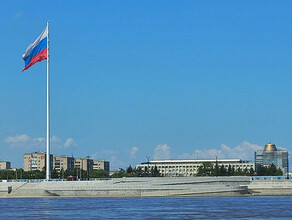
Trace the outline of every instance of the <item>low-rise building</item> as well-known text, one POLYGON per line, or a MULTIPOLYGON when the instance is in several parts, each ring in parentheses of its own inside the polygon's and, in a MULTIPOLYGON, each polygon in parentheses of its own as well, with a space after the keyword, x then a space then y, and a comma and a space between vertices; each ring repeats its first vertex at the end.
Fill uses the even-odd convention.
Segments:
POLYGON ((191 176, 195 176, 198 172, 199 167, 203 165, 203 163, 209 163, 213 164, 214 167, 217 162, 219 167, 224 166, 227 170, 229 166, 229 165, 236 170, 240 168, 242 170, 246 169, 248 170, 253 169, 254 171, 255 167, 255 164, 248 161, 244 161, 240 159, 212 159, 208 160, 158 160, 146 162, 141 163, 141 164, 136 166, 137 170, 140 166, 144 171, 147 166, 148 170, 155 167, 156 166, 159 171, 161 176, 172 176, 170 177, 183 176, 187 177, 191 176))
POLYGON ((0 161, 0 170, 4 170, 11 169, 11 162, 7 161, 0 161))
POLYGON ((74 157, 66 156, 55 156, 53 160, 53 169, 57 170, 59 173, 62 169, 63 171, 70 170, 68 171, 73 171, 74 167, 74 157))
MULTIPOLYGON (((35 152, 33 153, 28 153, 24 154, 24 163, 23 167, 24 171, 33 171, 37 170, 41 171, 45 168, 46 164, 46 153, 42 152, 35 152)), ((51 171, 53 167, 53 156, 54 155, 50 154, 50 166, 51 171)))
POLYGON ((93 160, 88 158, 75 158, 74 163, 74 168, 83 170, 87 171, 88 169, 89 171, 93 169, 93 160))
POLYGON ((110 165, 109 161, 99 160, 100 161, 94 160, 93 163, 93 169, 97 170, 101 169, 102 170, 110 171, 110 165))

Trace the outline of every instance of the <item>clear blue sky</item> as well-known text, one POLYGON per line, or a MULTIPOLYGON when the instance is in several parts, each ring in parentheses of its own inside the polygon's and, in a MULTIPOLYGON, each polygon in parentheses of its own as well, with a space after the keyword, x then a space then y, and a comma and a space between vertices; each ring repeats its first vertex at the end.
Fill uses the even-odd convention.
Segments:
POLYGON ((292 104, 291 100, 292 90, 292 1, 105 1, 82 1, 0 1, 0 49, 0 145, 1 149, 0 160, 10 160, 13 167, 23 167, 23 153, 45 150, 44 141, 46 130, 46 61, 39 63, 22 73, 24 65, 22 55, 29 44, 36 39, 45 27, 47 18, 50 20, 51 88, 51 119, 52 153, 56 155, 64 154, 78 156, 90 155, 94 158, 109 160, 114 168, 137 164, 146 160, 146 155, 152 158, 215 158, 216 153, 223 157, 246 157, 244 159, 252 159, 254 149, 271 141, 277 145, 292 151, 292 104))

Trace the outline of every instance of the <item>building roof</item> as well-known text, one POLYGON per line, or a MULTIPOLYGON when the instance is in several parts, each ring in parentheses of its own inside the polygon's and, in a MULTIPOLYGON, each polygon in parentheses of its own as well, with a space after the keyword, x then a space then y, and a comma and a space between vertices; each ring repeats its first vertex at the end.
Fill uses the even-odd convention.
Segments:
POLYGON ((269 143, 265 145, 264 151, 266 152, 269 151, 267 152, 273 151, 277 151, 277 149, 275 145, 271 143, 269 143))
MULTIPOLYGON (((204 160, 155 160, 149 161, 150 164, 163 163, 201 163, 208 162, 215 163, 216 161, 216 159, 208 159, 204 160)), ((217 159, 217 162, 220 163, 244 163, 249 161, 244 161, 240 159, 217 159)), ((148 164, 148 162, 144 162, 140 164, 148 164)))

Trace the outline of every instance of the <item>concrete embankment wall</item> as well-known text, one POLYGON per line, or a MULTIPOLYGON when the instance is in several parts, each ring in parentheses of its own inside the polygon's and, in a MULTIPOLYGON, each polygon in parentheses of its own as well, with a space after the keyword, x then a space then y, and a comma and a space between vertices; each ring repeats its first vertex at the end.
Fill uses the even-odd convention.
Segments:
POLYGON ((250 182, 250 177, 179 177, 177 178, 165 177, 163 178, 127 178, 91 181, 46 181, 35 183, 20 183, 14 182, 0 183, 0 197, 39 197, 50 196, 73 197, 143 197, 166 196, 227 196, 247 194, 247 186, 250 182), (8 192, 8 187, 10 187, 10 192, 8 192))
POLYGON ((292 181, 290 180, 253 180, 249 186, 248 184, 248 189, 250 194, 256 196, 292 196, 292 181))

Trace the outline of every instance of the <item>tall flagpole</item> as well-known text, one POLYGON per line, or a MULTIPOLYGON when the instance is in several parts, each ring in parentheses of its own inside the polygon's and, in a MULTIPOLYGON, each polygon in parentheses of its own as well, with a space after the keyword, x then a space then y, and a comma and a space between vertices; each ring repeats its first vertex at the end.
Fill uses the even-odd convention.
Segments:
POLYGON ((49 180, 50 178, 50 116, 50 109, 49 90, 50 92, 49 85, 49 21, 47 21, 48 34, 47 39, 47 127, 46 144, 46 180, 49 180))

